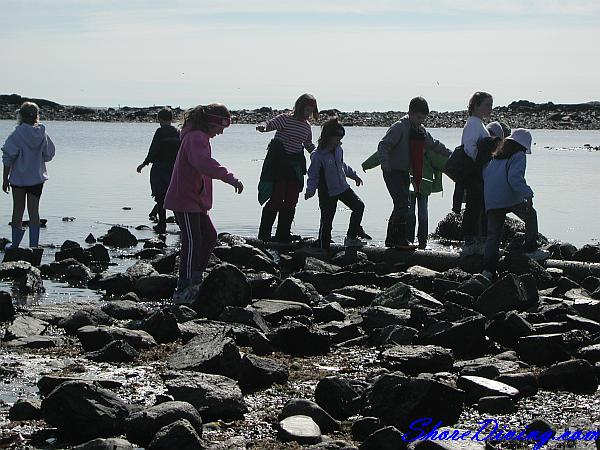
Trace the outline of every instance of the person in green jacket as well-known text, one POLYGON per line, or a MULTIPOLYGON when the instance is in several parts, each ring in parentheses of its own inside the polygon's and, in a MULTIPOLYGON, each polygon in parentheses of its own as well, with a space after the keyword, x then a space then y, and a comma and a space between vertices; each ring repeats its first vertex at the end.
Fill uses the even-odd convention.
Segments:
MULTIPOLYGON (((406 238, 409 243, 413 243, 415 238, 415 230, 417 223, 417 218, 415 212, 415 206, 418 210, 418 227, 417 231, 418 247, 425 250, 427 244, 428 230, 428 198, 431 193, 443 192, 442 181, 442 172, 449 156, 432 152, 423 152, 422 170, 419 172, 411 169, 410 174, 411 186, 406 230, 407 234, 406 238)), ((377 151, 361 164, 364 171, 376 167, 380 165, 379 157, 377 151)))

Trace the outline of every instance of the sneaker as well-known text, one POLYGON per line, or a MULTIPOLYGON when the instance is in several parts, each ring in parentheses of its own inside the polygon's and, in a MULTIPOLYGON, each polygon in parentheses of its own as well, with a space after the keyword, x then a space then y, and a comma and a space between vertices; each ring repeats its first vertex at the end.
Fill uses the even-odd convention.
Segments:
POLYGON ((372 240, 372 237, 365 232, 362 226, 361 226, 357 235, 358 238, 360 238, 368 240, 372 240))
POLYGON ((344 240, 344 246, 347 247, 359 247, 364 246, 368 243, 367 242, 357 237, 351 237, 347 236, 344 240))
POLYGON ((176 289, 172 297, 174 305, 188 305, 192 303, 196 298, 200 288, 200 284, 192 284, 182 289, 176 289))
POLYGON ((469 256, 474 255, 478 253, 478 244, 475 242, 469 244, 465 244, 460 252, 461 257, 462 256, 469 256))
POLYGON ((551 254, 549 251, 541 249, 538 249, 525 253, 529 258, 535 261, 541 261, 545 260, 549 258, 551 254))

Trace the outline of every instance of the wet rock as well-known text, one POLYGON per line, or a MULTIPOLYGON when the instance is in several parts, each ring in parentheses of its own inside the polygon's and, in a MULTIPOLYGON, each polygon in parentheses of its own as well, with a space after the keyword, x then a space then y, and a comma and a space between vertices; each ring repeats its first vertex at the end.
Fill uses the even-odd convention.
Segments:
POLYGON ((485 330, 486 320, 482 317, 470 317, 453 322, 440 321, 430 325, 419 331, 416 342, 422 344, 442 345, 447 348, 449 348, 458 355, 462 357, 471 357, 483 355, 490 347, 485 335, 485 330))
POLYGON ((92 233, 89 233, 87 237, 85 238, 85 242, 89 244, 93 244, 96 243, 97 240, 96 239, 93 235, 92 233))
POLYGON ((332 344, 339 344, 362 337, 364 334, 356 322, 348 321, 333 321, 319 326, 319 329, 329 333, 332 344))
POLYGON ((308 256, 310 257, 306 257, 304 264, 304 270, 308 270, 320 272, 333 273, 340 271, 341 267, 338 265, 332 264, 313 257, 308 256))
POLYGON ((313 307, 313 313, 317 322, 344 321, 347 317, 346 313, 339 303, 335 302, 331 302, 321 306, 317 306, 313 307))
POLYGON ((255 356, 251 354, 245 354, 240 363, 239 385, 243 392, 251 392, 270 387, 273 383, 282 384, 286 384, 289 376, 289 372, 286 366, 271 359, 255 356))
POLYGON ((395 426, 387 426, 377 430, 368 436, 358 449, 363 450, 403 450, 407 448, 406 442, 402 439, 403 435, 395 426))
POLYGON ((382 292, 373 299, 371 304, 374 306, 379 306, 398 309, 407 307, 411 299, 411 295, 410 286, 404 283, 400 282, 388 288, 382 292))
POLYGON ((170 299, 174 293, 177 283, 177 278, 175 275, 157 274, 153 274, 155 275, 145 276, 136 280, 135 287, 136 290, 142 298, 151 299, 170 299))
POLYGON ((244 274, 237 268, 230 264, 220 264, 213 269, 208 275, 201 286, 198 296, 192 303, 191 306, 200 316, 215 319, 221 314, 226 306, 238 306, 243 307, 249 304, 251 300, 251 295, 250 286, 244 274))
POLYGON ((513 387, 519 391, 521 397, 527 397, 536 395, 538 391, 538 383, 537 378, 532 372, 521 372, 523 373, 503 374, 495 378, 495 380, 513 387))
POLYGON ((320 429, 313 419, 307 416, 301 415, 296 415, 285 418, 278 423, 278 429, 279 437, 285 442, 294 441, 300 444, 312 444, 320 442, 322 438, 320 429))
POLYGON ((369 306, 377 296, 382 293, 381 289, 363 286, 351 285, 336 289, 331 292, 326 299, 329 301, 337 301, 344 307, 350 307, 369 306), (338 295, 344 296, 338 299, 334 297, 338 295), (347 300, 347 297, 353 300, 347 300))
POLYGON ((23 277, 18 280, 18 286, 20 291, 26 294, 31 294, 44 292, 45 290, 41 276, 41 273, 39 269, 35 267, 30 267, 26 272, 23 277))
POLYGON ((592 299, 588 297, 579 297, 579 296, 575 298, 574 297, 572 306, 575 311, 581 316, 598 322, 600 321, 600 301, 592 299))
POLYGON ((63 383, 74 381, 90 383, 111 390, 122 388, 122 383, 119 382, 112 379, 106 379, 87 377, 86 378, 80 377, 73 377, 50 375, 44 375, 38 380, 37 385, 39 392, 42 397, 46 397, 55 389, 63 383))
POLYGON ((91 262, 91 257, 89 253, 84 251, 85 250, 78 245, 75 247, 68 247, 59 251, 55 252, 55 261, 58 262, 69 259, 73 259, 87 266, 89 266, 91 262))
POLYGON ((139 352, 123 340, 116 340, 107 344, 99 350, 86 353, 86 357, 91 360, 98 362, 127 363, 134 361, 139 356, 139 352))
POLYGON ((178 401, 188 402, 198 410, 204 422, 218 419, 229 420, 243 419, 244 415, 247 410, 240 390, 236 382, 230 378, 218 375, 181 370, 176 372, 172 371, 163 374, 165 385, 169 393, 178 401))
POLYGON ((369 388, 363 394, 363 407, 361 414, 365 416, 374 416, 380 418, 383 423, 392 425, 400 429, 406 429, 413 421, 426 417, 432 418, 434 424, 440 420, 445 424, 453 424, 457 422, 463 408, 464 398, 464 392, 451 386, 434 380, 422 378, 410 378, 398 372, 380 375, 369 388), (439 405, 444 405, 442 409, 439 405))
POLYGON ((311 271, 302 271, 295 274, 296 277, 303 281, 311 283, 321 295, 326 295, 335 290, 346 286, 365 285, 377 285, 378 281, 378 275, 370 272, 354 272, 344 271, 333 274, 311 271))
POLYGON ((284 317, 311 316, 313 313, 311 308, 307 305, 303 303, 283 300, 277 300, 263 299, 252 302, 248 309, 255 311, 267 322, 274 325, 281 321, 284 317))
POLYGON ((118 340, 123 340, 136 349, 146 349, 155 346, 156 342, 152 336, 146 332, 141 330, 131 330, 119 327, 97 326, 83 326, 77 331, 77 335, 85 351, 92 351, 100 349, 110 342, 118 340))
POLYGON ((235 323, 248 325, 258 329, 264 333, 269 332, 269 327, 259 312, 255 309, 236 307, 225 307, 219 318, 220 321, 231 323, 235 323))
POLYGON ((16 313, 12 301, 12 297, 8 292, 4 291, 0 291, 0 322, 2 322, 10 320, 14 317, 16 313))
POLYGON ((554 286, 555 282, 551 274, 546 270, 537 262, 532 260, 525 254, 518 252, 511 252, 502 259, 501 260, 499 266, 499 271, 504 271, 519 275, 529 274, 533 275, 536 281, 538 288, 543 289, 554 286))
POLYGON ((572 260, 577 261, 589 262, 594 263, 600 263, 600 246, 596 245, 592 245, 586 244, 580 249, 572 255, 572 260))
POLYGON ((474 308, 490 318, 498 312, 504 312, 514 310, 522 311, 533 305, 527 301, 527 295, 525 290, 519 279, 516 275, 509 273, 493 284, 482 293, 475 301, 474 308))
POLYGON ((113 301, 109 301, 103 304, 100 308, 103 312, 117 320, 135 320, 144 318, 151 310, 146 306, 130 300, 115 300, 113 301))
POLYGON ((158 431, 148 446, 147 450, 169 450, 173 449, 188 450, 203 449, 203 444, 197 432, 187 419, 181 419, 162 428, 158 431))
POLYGON ((5 251, 3 259, 3 263, 5 263, 21 261, 30 263, 33 266, 40 266, 41 260, 43 253, 43 249, 33 249, 17 247, 18 248, 11 248, 5 251))
POLYGON ((43 418, 41 410, 41 401, 37 399, 21 399, 14 403, 10 408, 8 414, 9 419, 13 421, 38 420, 43 418))
POLYGON ((281 282, 280 278, 275 275, 263 271, 259 272, 253 272, 247 271, 245 274, 251 289, 251 297, 255 299, 258 298, 272 298, 275 288, 281 282))
POLYGON ((475 403, 482 397, 491 396, 497 396, 504 395, 514 399, 519 398, 519 391, 511 386, 500 382, 477 376, 460 376, 456 383, 457 387, 465 391, 465 400, 468 404, 475 403))
POLYGON ((195 337, 168 358, 167 364, 170 369, 176 370, 197 371, 214 374, 223 375, 232 378, 237 379, 239 372, 241 356, 237 347, 232 338, 227 335, 228 330, 224 327, 218 328, 211 328, 207 327, 205 333, 195 337))
POLYGON ((30 316, 20 315, 16 315, 13 321, 6 329, 4 337, 5 342, 15 339, 25 338, 32 335, 41 335, 45 332, 49 325, 49 323, 30 316))
POLYGON ((42 412, 45 420, 49 425, 57 427, 59 434, 77 440, 87 440, 92 438, 118 436, 124 431, 124 423, 129 414, 129 408, 117 395, 106 389, 95 386, 91 383, 79 381, 70 381, 61 384, 42 401, 42 412))
POLYGON ((474 298, 469 294, 452 289, 448 291, 443 295, 442 302, 444 303, 451 302, 463 306, 467 308, 473 309, 474 302, 474 298))
POLYGON ((202 437, 202 419, 199 413, 190 403, 179 401, 168 401, 142 410, 132 414, 126 421, 125 428, 126 435, 128 440, 144 447, 148 446, 154 435, 163 427, 182 419, 186 419, 192 426, 198 436, 202 437))
POLYGON ((112 226, 109 230, 107 234, 103 237, 102 241, 104 245, 116 247, 121 248, 136 246, 138 242, 137 238, 127 229, 122 227, 116 226, 112 226))
POLYGON ((178 339, 181 334, 176 317, 168 308, 163 308, 153 312, 142 321, 142 329, 147 332, 159 343, 165 343, 172 342, 178 339))
POLYGON ((494 414, 511 414, 517 411, 516 406, 510 396, 504 396, 491 396, 481 397, 478 402, 477 406, 477 410, 481 413, 494 414))
POLYGON ((534 334, 534 327, 515 311, 511 311, 504 314, 500 314, 494 317, 486 327, 486 335, 495 341, 503 345, 510 347, 515 346, 519 338, 534 334))
POLYGON ((460 292, 467 294, 476 299, 490 286, 490 282, 486 279, 480 275, 476 275, 462 282, 456 289, 459 293, 460 292))
MULTIPOLYGON (((97 288, 106 291, 106 295, 122 295, 132 291, 135 289, 134 281, 132 277, 124 273, 118 273, 116 274, 106 274, 97 280, 92 280, 97 288)), ((92 287, 88 284, 89 289, 95 289, 92 287)))
POLYGON ((309 400, 297 398, 292 398, 286 402, 278 417, 279 421, 284 420, 285 418, 299 415, 303 415, 312 418, 322 431, 326 433, 334 432, 340 430, 340 423, 334 419, 331 415, 314 402, 309 400))
POLYGON ((98 438, 74 447, 73 446, 72 450, 134 450, 137 448, 132 444, 125 439, 117 438, 110 438, 106 439, 98 438))
POLYGON ((270 260, 269 255, 257 248, 247 244, 238 244, 231 246, 218 246, 214 248, 214 254, 220 259, 225 262, 241 266, 246 266, 250 257, 257 256, 270 260))
POLYGON ((406 373, 413 374, 417 374, 425 372, 429 372, 433 373, 437 372, 450 371, 453 366, 454 360, 452 352, 450 349, 432 345, 397 345, 382 352, 381 356, 383 365, 393 370, 399 370, 406 373))
POLYGON ((24 337, 12 340, 7 343, 7 346, 12 347, 17 347, 35 349, 40 349, 53 348, 63 346, 65 342, 63 338, 55 336, 48 336, 32 335, 30 336, 24 337))
POLYGON ((174 274, 175 268, 178 252, 173 252, 164 255, 156 256, 151 262, 152 267, 160 274, 174 274))
POLYGON ((104 245, 100 244, 96 244, 86 250, 86 253, 89 254, 91 261, 98 262, 110 262, 110 256, 108 250, 104 245))
POLYGON ((589 276, 582 280, 580 284, 582 288, 583 288, 590 293, 595 291, 599 286, 600 288, 600 278, 599 278, 595 276, 589 276))
POLYGON ((562 390, 575 393, 584 393, 591 394, 597 391, 598 385, 598 379, 595 373, 594 368, 588 361, 580 359, 576 359, 568 361, 560 362, 544 370, 539 376, 539 386, 544 389, 555 390, 562 390))
POLYGON ((329 353, 331 342, 328 334, 321 331, 297 322, 291 322, 274 329, 268 336, 269 340, 279 349, 285 353, 294 356, 305 356, 324 355, 329 353))
POLYGON ((584 359, 593 364, 600 361, 600 344, 592 344, 594 345, 587 346, 579 349, 577 355, 582 359, 584 359))
POLYGON ((27 274, 28 270, 32 267, 31 263, 24 261, 13 261, 9 262, 2 262, 0 265, 0 279, 8 279, 17 280, 21 278, 27 274))
POLYGON ((157 273, 150 263, 142 261, 136 261, 133 265, 126 269, 125 274, 129 276, 136 281, 143 277, 147 277, 158 274, 157 273))
POLYGON ((297 279, 292 277, 289 277, 282 282, 275 290, 273 298, 283 300, 294 301, 310 305, 317 303, 320 299, 320 295, 310 283, 304 283, 297 279))
POLYGON ((184 305, 170 305, 169 308, 176 318, 179 323, 184 323, 193 320, 197 317, 197 313, 190 308, 184 305))
POLYGON ((516 348, 519 358, 530 364, 547 365, 560 361, 566 360, 570 358, 570 354, 568 351, 563 335, 559 333, 532 335, 519 338, 516 348))
POLYGON ((365 331, 370 332, 377 328, 384 328, 390 325, 408 325, 411 317, 411 313, 409 309, 397 309, 380 306, 373 306, 375 307, 370 307, 364 310, 361 314, 363 320, 361 326, 365 331))
POLYGON ((365 441, 369 435, 382 427, 380 421, 377 417, 361 417, 352 423, 351 431, 353 438, 358 441, 365 441))
POLYGON ((406 345, 413 344, 418 331, 417 329, 411 327, 400 325, 390 325, 383 328, 377 328, 373 330, 369 336, 368 341, 369 345, 378 347, 397 344, 402 345, 406 345))
POLYGON ((168 246, 167 245, 163 240, 156 238, 152 238, 145 241, 143 247, 145 249, 164 249, 168 246))
POLYGON ((164 254, 162 250, 154 248, 145 248, 132 255, 136 258, 143 260, 152 260, 159 255, 160 255, 164 254))
POLYGON ((360 408, 360 404, 363 388, 341 377, 330 376, 322 379, 318 382, 315 391, 315 402, 333 417, 339 420, 344 420, 351 416, 358 414, 360 408))
POLYGON ((309 450, 358 450, 358 448, 346 441, 337 439, 335 440, 329 440, 329 436, 323 436, 323 442, 306 447, 309 450))
POLYGON ((59 262, 53 262, 49 264, 48 269, 50 276, 57 276, 70 281, 81 281, 86 282, 92 279, 93 275, 90 269, 83 263, 73 258, 60 260, 59 262))
POLYGON ((81 327, 90 325, 92 326, 107 325, 111 325, 115 322, 109 315, 99 308, 88 306, 76 311, 65 318, 59 321, 57 325, 65 330, 67 334, 75 335, 81 327))

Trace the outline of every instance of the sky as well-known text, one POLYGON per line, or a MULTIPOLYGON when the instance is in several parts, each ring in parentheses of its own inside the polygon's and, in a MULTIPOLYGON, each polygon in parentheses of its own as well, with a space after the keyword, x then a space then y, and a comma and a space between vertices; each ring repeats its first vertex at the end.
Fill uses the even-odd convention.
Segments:
POLYGON ((464 110, 471 94, 479 89, 492 93, 495 105, 506 105, 514 100, 524 99, 536 102, 575 103, 600 100, 600 0, 412 0, 300 0, 178 0, 166 1, 144 0, 2 0, 0 7, 0 93, 48 99, 64 104, 107 107, 166 105, 186 107, 220 101, 233 109, 266 107, 287 108, 305 91, 314 94, 321 109, 374 111, 405 110, 411 97, 424 95, 433 111, 464 110))

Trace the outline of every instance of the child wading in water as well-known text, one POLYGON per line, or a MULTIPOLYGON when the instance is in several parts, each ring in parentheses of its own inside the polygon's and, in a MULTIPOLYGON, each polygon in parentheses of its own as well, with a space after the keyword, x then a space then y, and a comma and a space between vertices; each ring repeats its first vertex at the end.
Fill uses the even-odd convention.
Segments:
POLYGON ((164 208, 164 200, 171 178, 180 143, 179 131, 171 125, 173 118, 173 112, 168 108, 163 108, 157 115, 160 126, 155 133, 147 155, 143 163, 136 168, 139 174, 145 166, 152 164, 150 175, 150 179, 151 191, 156 203, 155 208, 159 217, 158 224, 152 228, 158 233, 166 233, 166 211, 164 208))
POLYGON ((532 136, 527 129, 515 129, 512 133, 494 153, 492 159, 483 170, 483 175, 485 202, 487 217, 487 237, 485 245, 483 267, 483 275, 489 279, 495 274, 499 256, 499 250, 506 213, 512 212, 525 222, 525 241, 524 250, 529 257, 535 260, 544 260, 550 255, 549 251, 538 249, 537 245, 538 229, 537 214, 533 206, 533 192, 525 180, 526 160, 526 153, 531 153, 532 136))
POLYGON ((206 106, 200 105, 185 111, 181 133, 181 144, 165 199, 164 206, 175 213, 181 232, 181 246, 179 275, 173 299, 176 304, 191 303, 197 295, 204 271, 217 240, 217 234, 208 213, 212 206, 212 179, 218 179, 233 186, 238 194, 243 191, 243 184, 230 172, 211 157, 210 139, 223 133, 224 129, 231 124, 231 116, 229 111, 223 104, 211 104, 206 106))
POLYGON ((292 114, 281 114, 266 122, 266 124, 257 126, 255 130, 262 132, 277 131, 268 146, 268 151, 263 164, 258 189, 258 200, 261 205, 265 204, 262 213, 258 234, 258 238, 264 241, 268 241, 272 239, 271 235, 272 227, 278 214, 278 222, 275 237, 275 241, 288 242, 297 237, 291 235, 291 227, 294 217, 299 194, 303 189, 304 176, 306 172, 306 161, 303 150, 312 152, 315 147, 312 141, 312 135, 309 118, 318 119, 318 109, 316 100, 311 94, 303 94, 296 100, 292 114))
POLYGON ((12 188, 13 201, 12 228, 12 243, 6 246, 6 249, 19 247, 25 231, 22 227, 22 221, 25 208, 27 206, 29 218, 29 244, 31 248, 38 247, 40 230, 39 204, 44 183, 48 178, 45 163, 51 161, 55 154, 55 147, 51 139, 46 133, 44 125, 39 123, 39 107, 34 102, 24 102, 18 112, 18 125, 8 138, 2 148, 2 158, 4 166, 2 190, 7 193, 12 188))
POLYGON ((344 242, 344 246, 355 246, 366 245, 365 241, 358 238, 365 234, 361 227, 361 223, 365 206, 347 182, 346 178, 353 179, 358 187, 364 183, 353 169, 344 162, 341 141, 345 134, 345 130, 337 118, 331 118, 323 124, 321 135, 318 141, 318 147, 311 155, 311 162, 308 172, 308 178, 305 199, 310 199, 318 188, 319 196, 319 205, 321 212, 319 235, 319 246, 324 249, 329 250, 330 246, 332 223, 336 212, 338 200, 345 204, 352 212, 346 238, 344 242))

